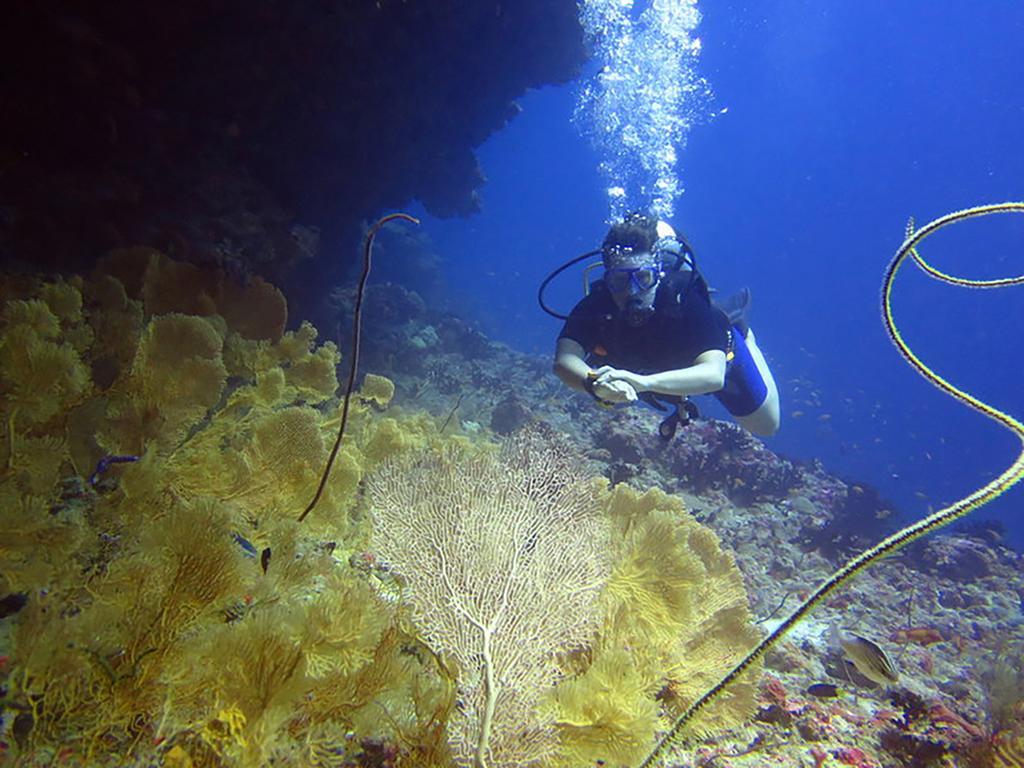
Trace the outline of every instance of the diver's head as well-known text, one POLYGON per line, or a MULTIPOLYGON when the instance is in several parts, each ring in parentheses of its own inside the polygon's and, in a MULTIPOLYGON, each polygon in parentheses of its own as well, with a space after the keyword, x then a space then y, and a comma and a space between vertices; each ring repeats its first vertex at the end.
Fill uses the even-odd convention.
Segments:
POLYGON ((605 283, 617 307, 624 315, 629 325, 640 326, 654 314, 654 302, 658 286, 663 274, 661 258, 655 247, 658 240, 657 220, 641 213, 633 213, 626 216, 624 220, 613 225, 606 236, 602 246, 605 283))

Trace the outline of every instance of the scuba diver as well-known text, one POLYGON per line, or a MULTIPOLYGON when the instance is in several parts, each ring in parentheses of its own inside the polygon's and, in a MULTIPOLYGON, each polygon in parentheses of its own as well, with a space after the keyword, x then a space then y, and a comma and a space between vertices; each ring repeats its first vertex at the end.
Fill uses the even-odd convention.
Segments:
MULTIPOLYGON (((641 401, 666 414, 658 430, 664 441, 672 438, 678 428, 699 415, 689 396, 712 393, 743 428, 759 436, 770 436, 777 431, 781 419, 777 386, 744 316, 751 296, 747 289, 722 302, 713 301, 707 284, 697 269, 692 250, 670 225, 642 213, 633 213, 611 227, 601 247, 604 278, 595 282, 567 317, 558 338, 553 371, 568 387, 588 393, 603 406, 641 401)), ((553 314, 543 303, 543 289, 563 269, 597 252, 590 252, 554 271, 541 287, 541 307, 553 314)))

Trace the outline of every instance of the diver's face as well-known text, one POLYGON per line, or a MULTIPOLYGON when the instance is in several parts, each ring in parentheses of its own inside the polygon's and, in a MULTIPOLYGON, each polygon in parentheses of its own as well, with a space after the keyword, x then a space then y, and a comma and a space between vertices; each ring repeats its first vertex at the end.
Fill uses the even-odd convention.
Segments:
POLYGON ((631 325, 642 325, 654 312, 654 301, 662 273, 657 259, 647 252, 641 252, 623 257, 605 260, 605 282, 617 307, 631 325))

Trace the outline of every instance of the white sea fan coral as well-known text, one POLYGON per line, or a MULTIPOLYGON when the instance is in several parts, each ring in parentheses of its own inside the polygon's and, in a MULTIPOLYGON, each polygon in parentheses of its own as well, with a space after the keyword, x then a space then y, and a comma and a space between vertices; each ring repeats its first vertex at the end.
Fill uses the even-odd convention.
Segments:
POLYGON ((374 549, 408 580, 407 596, 426 642, 457 664, 459 701, 450 733, 458 764, 504 768, 533 765, 554 753, 557 741, 552 721, 537 711, 541 695, 559 679, 555 653, 581 647, 590 639, 599 619, 597 596, 609 573, 607 524, 595 504, 593 486, 581 477, 571 458, 544 444, 536 435, 513 437, 499 456, 485 450, 469 456, 456 448, 386 464, 368 483, 375 522, 374 549))

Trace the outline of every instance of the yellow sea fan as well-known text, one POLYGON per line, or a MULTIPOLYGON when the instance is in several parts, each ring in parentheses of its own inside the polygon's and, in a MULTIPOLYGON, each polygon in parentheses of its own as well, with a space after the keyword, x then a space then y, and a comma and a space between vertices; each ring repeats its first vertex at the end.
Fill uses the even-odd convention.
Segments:
POLYGON ((16 409, 18 422, 25 420, 38 424, 44 423, 58 413, 68 408, 86 392, 91 382, 89 371, 71 346, 40 338, 31 327, 20 325, 5 331, 0 338, 0 392, 9 409, 16 409))
POLYGON ((58 610, 58 604, 45 605, 46 599, 34 598, 20 614, 12 657, 20 665, 22 674, 12 678, 12 687, 18 691, 17 698, 33 702, 33 727, 28 735, 30 746, 42 746, 48 743, 67 744, 73 741, 87 745, 109 727, 104 699, 108 698, 109 678, 84 650, 59 631, 60 625, 45 617, 44 610, 58 610))
POLYGON ((0 542, 0 570, 9 591, 31 593, 43 588, 54 589, 59 575, 74 570, 73 556, 85 532, 80 526, 59 520, 49 513, 50 505, 46 497, 29 495, 19 490, 14 483, 8 481, 0 485, 0 528, 3 532, 0 542))
MULTIPOLYGON (((703 572, 694 588, 692 621, 679 634, 675 662, 665 670, 670 680, 665 701, 674 715, 680 714, 689 704, 713 685, 758 643, 760 636, 752 622, 742 574, 735 565, 731 553, 722 549, 716 535, 709 529, 689 518, 681 531, 686 546, 699 560, 703 572)), ((695 724, 696 728, 712 731, 733 726, 737 720, 749 717, 756 707, 756 684, 762 664, 755 664, 745 676, 731 686, 729 693, 707 707, 695 724)))
POLYGON ((205 416, 208 410, 219 401, 228 375, 221 359, 222 338, 216 329, 201 318, 177 314, 171 314, 153 318, 145 329, 132 366, 132 389, 146 406, 157 409, 165 421, 167 433, 164 442, 173 444, 182 437, 183 432, 205 416))
POLYGON ((623 649, 609 649, 598 652, 587 672, 573 679, 564 681, 555 688, 553 698, 554 715, 561 738, 559 765, 572 766, 600 764, 635 764, 643 757, 652 742, 659 723, 659 707, 654 697, 657 681, 641 673, 631 655, 623 649))
POLYGON ((268 341, 247 339, 236 333, 229 333, 224 340, 223 357, 227 369, 230 375, 251 379, 258 375, 276 368, 278 364, 277 356, 273 350, 272 346, 268 341))
MULTIPOLYGON (((609 513, 621 528, 618 561, 603 599, 608 607, 599 648, 631 648, 637 668, 656 670, 663 678, 662 700, 673 717, 715 682, 756 644, 759 635, 753 627, 742 577, 729 552, 723 550, 716 535, 687 514, 681 501, 656 490, 641 495, 621 483, 608 496, 609 513)), ((754 665, 748 678, 731 687, 729 695, 712 704, 696 725, 700 729, 713 730, 733 726, 750 715, 754 706, 754 685, 761 665, 754 665)))
POLYGON ((113 250, 99 258, 94 273, 94 281, 109 276, 117 279, 123 286, 128 296, 134 299, 141 299, 147 273, 152 266, 156 265, 163 256, 160 251, 149 247, 133 247, 113 250))
POLYGON ((106 398, 93 396, 87 399, 69 411, 66 423, 65 438, 67 445, 67 454, 78 475, 87 478, 105 452, 97 441, 97 435, 106 419, 107 403, 106 398))
POLYGON ((73 286, 63 281, 44 285, 40 293, 41 298, 55 315, 65 324, 77 323, 81 321, 83 300, 81 292, 73 286))
POLYGON ((32 298, 37 296, 42 283, 41 279, 35 275, 24 273, 1 272, 0 279, 0 306, 11 300, 23 300, 32 298))
MULTIPOLYGON (((147 500, 155 500, 163 491, 163 483, 166 478, 163 462, 154 451, 149 451, 139 457, 136 462, 125 465, 119 474, 118 483, 119 492, 123 493, 127 502, 124 506, 123 512, 127 513, 137 500, 141 502, 144 509, 147 500)), ((120 446, 112 446, 105 443, 105 449, 115 454, 120 446)))
POLYGON ((129 300, 125 287, 115 276, 103 274, 88 281, 85 286, 84 297, 91 310, 102 313, 120 311, 127 307, 129 300))
POLYGON ((60 475, 60 469, 67 457, 66 448, 63 439, 51 437, 21 437, 16 444, 16 454, 12 463, 17 471, 16 475, 19 479, 19 487, 25 492, 48 499, 54 495, 60 475))
POLYGON ((93 357, 98 363, 105 362, 110 371, 106 375, 103 383, 97 375, 96 382, 102 389, 110 384, 123 367, 129 365, 134 357, 143 326, 143 312, 141 302, 129 299, 124 286, 114 276, 102 275, 87 282, 84 293, 89 325, 93 330, 95 338, 91 352, 93 357))
POLYGON ((396 418, 386 417, 375 423, 370 427, 372 435, 363 447, 363 452, 370 464, 374 465, 402 451, 425 448, 428 442, 426 435, 422 429, 423 425, 415 420, 404 420, 400 423, 396 418))
POLYGON ((218 276, 216 272, 183 262, 177 262, 161 254, 146 271, 141 293, 146 317, 175 313, 202 316, 217 314, 215 296, 218 290, 218 276))
POLYGON ((210 744, 235 765, 267 765, 267 755, 281 739, 287 738, 286 725, 303 700, 308 687, 302 650, 293 638, 293 630, 300 623, 304 612, 301 605, 277 607, 258 612, 237 623, 212 626, 188 642, 183 658, 203 659, 204 663, 172 670, 168 677, 168 699, 176 704, 172 718, 179 721, 179 727, 189 727, 204 720, 210 727, 210 744))
POLYGON ((227 403, 227 408, 246 407, 255 407, 269 410, 293 402, 296 398, 296 391, 287 385, 284 371, 279 368, 272 368, 256 375, 255 383, 242 386, 232 392, 227 403))
POLYGON ((162 764, 163 768, 194 768, 194 763, 188 751, 179 744, 176 744, 164 754, 162 764))
POLYGON ((279 368, 273 368, 257 375, 257 380, 253 387, 254 403, 268 408, 272 408, 285 403, 293 399, 293 395, 287 386, 284 371, 279 368))
POLYGON ((615 622, 617 632, 628 633, 626 637, 616 634, 620 641, 635 643, 652 643, 663 648, 672 646, 680 631, 692 621, 696 582, 702 575, 699 561, 680 544, 676 536, 677 523, 670 514, 659 510, 647 516, 623 537, 617 545, 618 555, 603 596, 609 622, 615 622))
POLYGON ((319 593, 309 607, 303 623, 299 642, 306 655, 309 674, 314 677, 322 677, 330 672, 352 673, 371 662, 385 630, 392 621, 391 611, 368 584, 351 576, 345 577, 334 574, 327 578, 319 593))
MULTIPOLYGON (((364 474, 363 458, 359 452, 349 447, 343 446, 338 452, 317 510, 305 524, 315 526, 318 535, 345 539, 347 547, 366 546, 358 543, 356 539, 366 535, 366 531, 358 531, 352 527, 353 521, 353 512, 358 495, 359 485, 364 474)), ((301 509, 309 502, 311 495, 298 499, 301 509)))
MULTIPOLYGON (((409 688, 419 682, 416 676, 422 670, 414 655, 406 650, 409 643, 408 638, 393 628, 385 632, 374 652, 373 663, 365 665, 351 673, 333 671, 320 678, 312 680, 311 694, 302 705, 302 718, 314 724, 331 723, 351 724, 361 735, 376 736, 383 734, 395 735, 394 727, 408 724, 409 720, 388 701, 388 713, 395 713, 389 718, 380 718, 382 700, 389 691, 409 697, 409 688), (361 718, 359 712, 371 709, 361 718)), ((428 690, 428 696, 433 699, 436 691, 428 690)))
POLYGON ((677 517, 688 517, 684 504, 680 498, 667 494, 659 488, 653 488, 641 493, 623 482, 612 488, 608 493, 606 507, 609 515, 622 532, 628 532, 640 522, 647 519, 654 511, 663 511, 677 517))
POLYGON ((8 331, 18 328, 24 328, 32 331, 35 336, 42 339, 54 339, 60 331, 60 326, 58 318, 44 301, 40 299, 31 300, 13 300, 6 302, 0 319, 8 331))
POLYGON ((229 330, 227 322, 222 316, 214 314, 201 316, 203 321, 212 326, 220 337, 222 342, 220 347, 223 347, 223 341, 229 333, 229 330))
POLYGON ((174 313, 153 318, 147 326, 139 353, 144 356, 140 362, 148 367, 157 367, 169 369, 190 358, 214 359, 219 358, 223 344, 223 340, 217 329, 200 317, 174 313))
POLYGON ((327 457, 327 453, 319 427, 320 415, 314 409, 306 407, 293 407, 278 411, 261 414, 254 427, 251 441, 242 452, 252 479, 252 486, 244 492, 248 498, 279 499, 285 507, 288 503, 301 508, 301 501, 313 493, 327 457))
POLYGON ((387 407, 394 396, 395 392, 395 385, 390 379, 376 374, 368 373, 365 377, 362 385, 359 390, 358 395, 361 400, 375 403, 381 407, 387 407))
POLYGON ((85 356, 93 345, 95 340, 95 334, 91 326, 83 323, 66 329, 63 334, 64 340, 74 348, 81 356, 85 356))
POLYGON ((306 527, 297 523, 294 509, 289 508, 286 514, 276 514, 265 507, 239 507, 249 514, 254 513, 258 517, 249 520, 249 527, 239 526, 244 534, 259 551, 266 546, 272 547, 271 563, 265 575, 261 569, 255 583, 249 586, 258 604, 263 597, 270 602, 278 600, 288 604, 309 605, 311 587, 337 568, 337 563, 326 548, 315 547, 309 539, 306 527))
POLYGON ((289 362, 296 362, 309 353, 317 337, 317 330, 307 321, 303 321, 300 327, 294 331, 287 332, 275 346, 280 359, 289 362))
POLYGON ((226 319, 231 330, 248 339, 278 341, 282 336, 287 320, 287 303, 281 290, 257 276, 250 279, 243 285, 228 279, 223 279, 220 284, 216 302, 219 313, 226 319))
POLYGON ((141 455, 154 446, 176 445, 185 431, 173 423, 169 426, 158 405, 144 402, 141 398, 119 393, 119 397, 108 400, 104 419, 96 427, 95 439, 106 453, 119 454, 141 455))
POLYGON ((133 505, 144 515, 149 514, 145 525, 139 525, 138 540, 135 550, 112 561, 106 573, 92 586, 97 603, 114 606, 123 614, 122 631, 132 636, 124 641, 127 646, 141 651, 151 648, 161 653, 199 626, 204 626, 215 618, 222 621, 221 613, 227 600, 241 595, 243 587, 242 570, 248 565, 240 548, 234 540, 227 511, 217 501, 205 500, 190 504, 177 504, 165 499, 163 514, 153 521, 153 505, 133 505))
POLYGON ((234 392, 223 409, 216 411, 210 421, 169 456, 165 470, 168 482, 176 494, 185 498, 209 495, 225 501, 237 500, 250 509, 257 507, 273 507, 278 504, 275 486, 276 478, 273 474, 266 474, 261 462, 249 452, 255 430, 273 411, 254 403, 253 387, 243 387, 234 392))
POLYGON ((333 397, 337 388, 336 367, 340 359, 340 353, 333 343, 327 342, 311 353, 290 364, 285 370, 287 382, 296 389, 299 397, 308 402, 314 404, 333 397))

